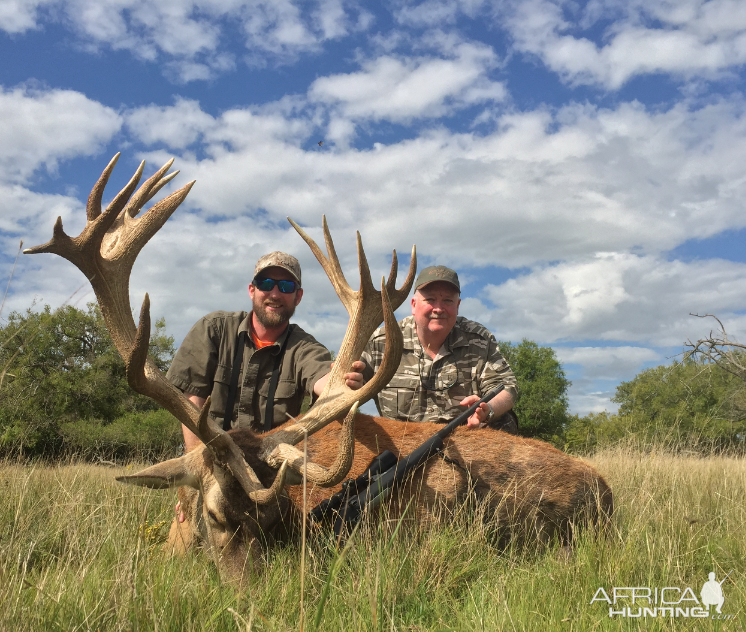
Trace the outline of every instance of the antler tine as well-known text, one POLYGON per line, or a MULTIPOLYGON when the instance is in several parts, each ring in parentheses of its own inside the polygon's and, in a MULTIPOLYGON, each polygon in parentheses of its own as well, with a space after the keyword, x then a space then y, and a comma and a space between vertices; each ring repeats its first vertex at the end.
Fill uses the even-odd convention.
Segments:
POLYGON ((351 289, 345 278, 340 265, 333 242, 329 233, 325 216, 323 219, 323 224, 324 236, 329 258, 326 257, 316 243, 298 224, 288 217, 288 220, 309 247, 314 255, 321 265, 332 284, 339 298, 349 313, 354 305, 357 293, 351 289))
POLYGON ((397 306, 401 305, 409 294, 415 279, 417 265, 416 250, 416 246, 413 245, 410 260, 410 265, 407 276, 398 291, 395 287, 398 267, 397 254, 395 249, 393 252, 392 263, 392 267, 386 287, 393 304, 397 306))
POLYGON ((376 292, 375 287, 372 280, 368 262, 364 250, 361 238, 359 231, 356 231, 358 258, 360 273, 360 288, 359 292, 363 294, 372 294, 376 292))
POLYGON ((87 220, 92 221, 98 218, 101 213, 101 202, 103 197, 103 193, 109 178, 121 154, 118 152, 111 160, 92 189, 87 202, 87 220))
MULTIPOLYGON (((148 382, 145 373, 145 369, 149 347, 149 338, 151 325, 150 310, 150 301, 149 296, 146 292, 141 308, 139 322, 136 333, 134 343, 128 356, 123 357, 125 364, 125 370, 128 382, 133 390, 142 393, 148 389, 148 382)), ((190 428, 191 432, 195 432, 195 428, 190 428)))
POLYGON ((117 195, 107 207, 105 213, 114 215, 116 217, 119 213, 126 205, 129 206, 128 201, 137 187, 144 171, 145 162, 143 159, 128 183, 117 195))
POLYGON ((163 187, 174 179, 180 172, 180 170, 176 170, 162 178, 151 190, 144 203, 149 202, 163 187))
MULTIPOLYGON (((125 207, 125 211, 131 217, 135 217, 140 211, 143 205, 166 183, 175 176, 178 171, 171 175, 167 179, 162 177, 173 164, 174 160, 173 157, 158 170, 158 171, 145 181, 125 207)), ((138 171, 141 173, 145 163, 143 160, 138 171)))
MULTIPOLYGON (((328 468, 312 462, 306 463, 307 480, 313 484, 323 487, 331 487, 344 480, 352 464, 354 453, 354 437, 355 417, 357 413, 359 402, 355 402, 343 421, 339 439, 339 445, 337 455, 333 464, 328 468)), ((269 456, 266 462, 273 467, 277 467, 282 463, 288 463, 289 467, 302 476, 304 464, 304 454, 297 447, 284 443, 277 446, 269 456)))
POLYGON ((325 214, 322 218, 323 235, 329 257, 330 267, 332 274, 327 273, 338 295, 349 312, 348 305, 344 299, 353 300, 349 298, 356 294, 349 285, 346 279, 339 260, 329 229, 325 214))

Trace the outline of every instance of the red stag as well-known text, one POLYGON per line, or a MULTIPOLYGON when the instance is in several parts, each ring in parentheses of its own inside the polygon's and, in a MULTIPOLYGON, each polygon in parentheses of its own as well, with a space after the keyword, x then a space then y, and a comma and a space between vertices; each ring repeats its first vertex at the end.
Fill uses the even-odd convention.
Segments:
MULTIPOLYGON (((200 411, 147 359, 150 327, 149 299, 146 293, 137 327, 133 321, 129 299, 129 275, 139 252, 185 198, 194 181, 168 196, 137 217, 142 208, 177 172, 167 175, 171 160, 136 190, 144 165, 102 213, 101 202, 104 188, 118 158, 118 153, 105 169, 88 198, 86 226, 77 238, 66 236, 59 217, 50 242, 24 251, 28 253, 54 252, 76 265, 91 282, 113 341, 125 361, 128 381, 133 389, 154 399, 201 439, 204 445, 181 457, 156 464, 135 475, 118 478, 123 482, 161 489, 184 486, 180 494, 188 519, 171 527, 170 544, 180 549, 199 541, 207 545, 217 565, 227 576, 240 580, 247 565, 261 553, 261 544, 292 508, 300 516, 303 453, 297 446, 308 435, 309 508, 339 490, 342 479, 359 476, 378 452, 387 449, 398 455, 408 454, 441 427, 431 423, 407 423, 357 414, 357 404, 371 399, 392 377, 402 353, 402 338, 393 313, 410 292, 417 263, 413 248, 409 273, 402 287, 396 290, 397 259, 394 251, 391 273, 379 292, 375 289, 358 234, 360 289, 354 292, 344 278, 325 219, 324 230, 328 259, 298 225, 290 221, 318 258, 351 318, 325 391, 303 417, 261 436, 247 428, 225 432, 209 418, 209 399, 200 411), (346 386, 342 377, 382 320, 387 332, 385 359, 375 377, 356 392, 346 386)), ((411 516, 422 523, 440 509, 448 508, 471 493, 487 503, 489 517, 497 523, 531 528, 541 537, 567 537, 576 521, 597 522, 612 513, 612 494, 604 479, 589 465, 542 442, 487 429, 468 430, 460 427, 444 443, 447 460, 433 458, 398 489, 392 508, 396 511, 414 499, 411 516)))

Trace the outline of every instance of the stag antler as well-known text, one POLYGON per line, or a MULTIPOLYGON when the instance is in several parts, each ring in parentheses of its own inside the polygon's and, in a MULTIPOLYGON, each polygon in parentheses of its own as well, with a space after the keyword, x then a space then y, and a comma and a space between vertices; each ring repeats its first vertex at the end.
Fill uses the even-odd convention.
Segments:
POLYGON ((334 368, 320 398, 299 424, 271 433, 262 442, 259 458, 280 470, 271 488, 265 488, 230 435, 217 426, 209 415, 210 397, 199 411, 176 387, 171 384, 148 357, 150 322, 150 303, 147 293, 142 304, 139 326, 134 326, 129 299, 129 280, 133 264, 141 249, 162 226, 185 198, 193 185, 194 180, 156 204, 140 217, 136 217, 144 205, 179 172, 166 175, 173 162, 169 161, 135 192, 143 171, 144 161, 129 182, 102 213, 101 204, 104 189, 120 154, 116 154, 102 174, 88 198, 86 226, 78 237, 72 238, 65 234, 59 216, 54 227, 53 238, 45 244, 24 250, 26 254, 55 253, 70 261, 84 273, 91 283, 112 339, 125 363, 128 382, 133 389, 157 401, 198 437, 212 453, 217 463, 228 469, 253 501, 261 505, 272 501, 283 487, 289 466, 298 473, 303 471, 303 455, 293 445, 346 413, 337 457, 330 469, 309 462, 306 469, 308 479, 321 486, 335 485, 346 475, 352 461, 355 402, 368 400, 390 380, 398 365, 402 350, 402 337, 393 313, 410 292, 416 269, 416 253, 413 247, 409 273, 402 288, 395 290, 397 259, 395 250, 389 279, 379 293, 374 289, 359 234, 357 238, 362 289, 353 292, 345 280, 324 217, 324 234, 330 259, 325 257, 315 243, 295 223, 291 222, 312 249, 325 270, 350 315, 350 323, 334 368), (387 338, 383 362, 374 378, 355 393, 344 384, 344 375, 354 361, 358 360, 369 337, 383 319, 387 326, 387 338))
MULTIPOLYGON (((382 281, 380 293, 374 287, 359 232, 357 236, 358 256, 361 282, 359 291, 352 290, 344 277, 326 221, 323 217, 323 231, 328 254, 328 259, 315 242, 292 219, 287 219, 309 246, 326 273, 350 316, 348 327, 327 383, 319 398, 299 423, 284 427, 267 436, 262 442, 260 458, 275 467, 286 459, 294 470, 302 463, 302 453, 293 446, 302 440, 305 435, 314 433, 347 412, 355 402, 363 403, 369 400, 389 382, 397 369, 403 349, 403 340, 394 312, 408 296, 414 281, 416 270, 416 249, 413 245, 408 275, 400 289, 396 289, 398 262, 396 251, 393 252, 391 271, 387 282, 382 281), (353 362, 359 359, 370 337, 382 320, 386 326, 386 343, 381 365, 372 379, 359 390, 354 391, 346 385, 344 376, 353 362)), ((340 452, 332 469, 315 479, 308 471, 309 480, 321 486, 335 485, 346 475, 349 465, 343 472, 344 464, 352 461, 352 452, 345 454, 341 445, 340 452)), ((352 422, 346 431, 352 432, 352 422)))
POLYGON ((157 203, 140 217, 136 217, 142 208, 157 192, 177 175, 179 171, 166 175, 174 160, 169 161, 150 178, 133 194, 143 173, 144 160, 130 181, 102 213, 101 206, 104 189, 120 155, 118 152, 106 167, 90 194, 87 205, 87 223, 80 235, 72 238, 65 234, 60 216, 56 221, 52 239, 45 244, 24 250, 24 254, 55 253, 70 261, 84 273, 92 285, 112 340, 125 362, 128 381, 133 389, 157 401, 204 442, 214 455, 217 462, 228 468, 252 500, 260 504, 270 502, 282 487, 287 467, 281 466, 275 481, 269 490, 264 487, 231 438, 209 418, 209 398, 200 412, 176 387, 171 384, 148 357, 150 327, 149 298, 146 293, 141 311, 139 327, 134 325, 129 298, 129 280, 133 264, 141 249, 162 226, 186 197, 193 185, 194 180, 157 203))

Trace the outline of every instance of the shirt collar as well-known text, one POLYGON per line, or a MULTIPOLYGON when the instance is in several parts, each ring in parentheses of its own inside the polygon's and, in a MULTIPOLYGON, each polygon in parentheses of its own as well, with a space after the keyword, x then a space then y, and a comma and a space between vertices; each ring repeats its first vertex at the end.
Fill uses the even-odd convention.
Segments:
MULTIPOLYGON (((290 332, 291 327, 289 322, 288 325, 279 338, 270 346, 265 348, 271 349, 273 354, 278 353, 280 348, 284 343, 290 332)), ((239 326, 238 332, 246 331, 247 335, 247 339, 251 339, 250 331, 253 312, 252 310, 244 319, 239 326)))
MULTIPOLYGON (((414 316, 409 316, 401 321, 402 327, 403 344, 404 349, 415 352, 418 356, 422 354, 421 345, 416 332, 414 316)), ((459 316, 444 343, 444 348, 447 353, 458 347, 468 346, 469 342, 460 325, 464 318, 459 316)))

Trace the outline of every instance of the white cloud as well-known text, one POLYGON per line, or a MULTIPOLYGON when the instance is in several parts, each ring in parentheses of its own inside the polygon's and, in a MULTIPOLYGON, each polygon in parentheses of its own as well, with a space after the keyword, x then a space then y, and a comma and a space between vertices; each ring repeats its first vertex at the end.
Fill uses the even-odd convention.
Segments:
POLYGON ((402 123, 420 117, 439 117, 464 107, 478 103, 501 101, 507 96, 502 83, 489 80, 485 74, 497 64, 496 55, 488 46, 464 43, 456 46, 450 58, 427 57, 411 58, 383 56, 364 62, 362 71, 323 77, 315 80, 308 91, 310 101, 336 106, 345 117, 357 119, 388 120, 402 123))
POLYGON ((25 182, 42 164, 48 171, 54 171, 59 160, 84 155, 95 155, 121 128, 121 118, 117 112, 72 90, 34 90, 19 88, 4 91, 0 86, 0 181, 13 182, 25 182))
MULTIPOLYGON (((198 180, 189 203, 207 214, 230 217, 262 209, 275 222, 288 215, 314 226, 323 212, 343 226, 365 229, 371 243, 385 245, 393 233, 419 245, 421 256, 457 266, 533 266, 542 261, 573 260, 601 252, 661 253, 693 238, 703 238, 746 225, 746 186, 741 167, 746 159, 746 108, 739 98, 694 109, 682 104, 664 112, 647 112, 640 104, 622 105, 611 111, 573 104, 555 113, 543 110, 501 115, 496 129, 487 135, 457 134, 440 129, 391 145, 375 144, 370 150, 316 148, 317 123, 305 109, 299 115, 288 109, 228 110, 202 130, 201 158, 183 155, 180 168, 198 180), (310 141, 313 151, 302 148, 310 141)), ((342 138, 350 130, 341 123, 337 131, 342 138)), ((190 110, 190 117, 202 118, 197 111, 190 110)))
POLYGON ((615 347, 581 347, 555 347, 554 350, 560 362, 564 365, 581 365, 588 374, 592 369, 595 379, 617 379, 620 374, 634 374, 643 363, 662 363, 665 359, 658 351, 644 347, 621 346, 615 347))
POLYGON ((203 133, 215 126, 215 120, 208 114, 202 111, 198 102, 177 97, 174 105, 165 107, 153 105, 137 108, 125 114, 125 120, 128 128, 139 140, 148 145, 162 143, 173 149, 183 149, 196 142, 203 133))
POLYGON ((10 33, 17 33, 42 26, 50 21, 59 21, 76 32, 83 48, 94 51, 104 48, 129 51, 141 60, 162 62, 169 77, 182 82, 208 79, 235 66, 235 51, 226 50, 231 31, 237 29, 244 34, 244 43, 249 64, 262 66, 293 61, 302 53, 318 51, 326 41, 342 38, 350 33, 367 29, 372 22, 371 14, 354 3, 343 0, 319 0, 313 3, 289 0, 162 0, 156 3, 138 0, 10 0, 0 4, 0 28, 10 33), (40 6, 49 6, 51 11, 39 11, 40 6))
POLYGON ((689 263, 629 254, 605 254, 583 261, 562 263, 541 268, 496 286, 488 286, 485 293, 496 306, 489 319, 500 326, 509 340, 524 336, 546 342, 594 340, 617 341, 633 341, 658 347, 681 347, 687 338, 698 338, 703 325, 689 313, 718 313, 735 323, 734 334, 743 333, 746 318, 733 316, 744 307, 743 297, 746 293, 746 264, 714 259, 689 263))
POLYGON ((570 84, 599 84, 608 89, 617 90, 633 77, 641 74, 664 73, 685 79, 696 77, 717 78, 724 72, 746 63, 746 4, 732 0, 685 0, 673 3, 666 0, 627 1, 615 0, 590 2, 582 8, 564 0, 522 0, 505 5, 511 8, 497 19, 503 20, 511 34, 518 50, 536 55, 552 70, 570 84), (600 43, 583 34, 608 22, 600 43))
POLYGON ((4 0, 0 5, 0 28, 6 32, 11 34, 22 33, 26 31, 37 27, 37 19, 38 9, 43 6, 56 0, 4 0))
POLYGON ((394 11, 395 18, 399 23, 415 26, 440 26, 454 23, 462 13, 473 19, 485 4, 485 0, 426 0, 422 2, 400 2, 401 6, 394 11))

